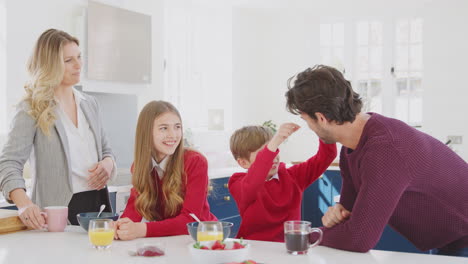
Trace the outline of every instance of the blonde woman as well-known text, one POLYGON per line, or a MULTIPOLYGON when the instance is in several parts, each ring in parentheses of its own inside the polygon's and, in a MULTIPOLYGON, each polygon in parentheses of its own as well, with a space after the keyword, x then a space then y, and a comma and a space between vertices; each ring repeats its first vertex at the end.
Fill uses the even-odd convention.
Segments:
POLYGON ((138 119, 135 142, 134 163, 132 169, 132 179, 133 187, 126 208, 118 223, 118 229, 116 233, 116 237, 123 240, 129 240, 142 237, 155 237, 187 234, 186 224, 194 220, 189 214, 194 213, 203 221, 216 221, 217 219, 211 212, 207 201, 208 173, 207 161, 203 155, 195 151, 184 148, 182 122, 179 112, 172 104, 162 101, 152 101, 143 108, 138 119))
POLYGON ((39 229, 44 227, 45 219, 40 213, 42 208, 48 206, 69 206, 68 218, 71 224, 77 224, 76 214, 82 212, 98 211, 101 204, 106 204, 107 211, 111 209, 106 185, 110 178, 115 175, 115 162, 101 123, 98 103, 95 98, 75 90, 73 86, 80 81, 82 62, 79 41, 65 32, 50 28, 39 37, 27 66, 30 77, 29 81, 25 86, 26 96, 18 105, 6 143, 0 156, 0 189, 7 201, 12 202, 18 207, 20 218, 27 227, 39 229), (26 194, 26 186, 22 174, 24 164, 29 159, 32 169, 33 187, 31 197, 26 194))

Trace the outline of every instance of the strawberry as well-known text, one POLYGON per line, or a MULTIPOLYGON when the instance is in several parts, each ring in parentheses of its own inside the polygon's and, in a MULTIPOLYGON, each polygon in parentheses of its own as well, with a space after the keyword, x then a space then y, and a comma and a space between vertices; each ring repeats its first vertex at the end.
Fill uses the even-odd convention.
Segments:
POLYGON ((247 260, 241 263, 246 264, 256 264, 258 263, 253 260, 247 260))
POLYGON ((164 255, 164 251, 163 251, 159 248, 155 246, 148 246, 144 248, 139 250, 138 255, 141 256, 162 256, 164 255))
POLYGON ((212 245, 211 250, 224 250, 225 248, 225 244, 218 240, 212 245))
POLYGON ((232 249, 240 249, 245 247, 246 246, 242 244, 236 241, 235 241, 233 245, 232 249))
POLYGON ((206 246, 201 246, 200 249, 206 250, 210 250, 210 248, 206 246))

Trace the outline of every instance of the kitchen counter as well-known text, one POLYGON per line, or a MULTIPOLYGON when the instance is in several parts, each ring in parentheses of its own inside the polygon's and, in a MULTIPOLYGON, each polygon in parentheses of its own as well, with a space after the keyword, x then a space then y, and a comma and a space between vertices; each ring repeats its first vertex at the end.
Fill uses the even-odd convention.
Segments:
MULTIPOLYGON (((193 263, 188 247, 192 240, 188 235, 156 238, 146 238, 129 241, 114 241, 110 249, 103 251, 97 251, 90 246, 86 232, 77 226, 68 226, 65 232, 54 233, 43 231, 24 231, 0 236, 0 264, 35 263, 45 263, 49 264, 62 263, 90 264, 147 263, 193 263), (128 251, 135 251, 137 242, 142 240, 163 242, 166 247, 166 255, 162 257, 147 258, 130 256, 128 251)), ((290 263, 299 264, 314 263, 327 264, 348 263, 371 264, 420 263, 431 264, 448 263, 455 264, 468 263, 468 258, 439 256, 420 254, 372 250, 367 253, 355 253, 319 246, 310 250, 307 255, 295 256, 287 254, 283 243, 252 241, 248 241, 251 245, 248 258, 264 263, 290 263)))

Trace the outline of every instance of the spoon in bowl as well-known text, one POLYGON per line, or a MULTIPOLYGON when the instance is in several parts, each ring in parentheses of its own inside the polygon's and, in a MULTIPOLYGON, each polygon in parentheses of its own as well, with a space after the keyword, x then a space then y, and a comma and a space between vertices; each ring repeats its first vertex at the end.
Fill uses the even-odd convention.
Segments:
POLYGON ((194 214, 193 213, 189 213, 190 216, 195 220, 200 223, 201 222, 199 218, 194 214))
POLYGON ((107 205, 103 204, 100 206, 100 210, 97 216, 98 219, 99 217, 105 208, 106 206, 107 205))

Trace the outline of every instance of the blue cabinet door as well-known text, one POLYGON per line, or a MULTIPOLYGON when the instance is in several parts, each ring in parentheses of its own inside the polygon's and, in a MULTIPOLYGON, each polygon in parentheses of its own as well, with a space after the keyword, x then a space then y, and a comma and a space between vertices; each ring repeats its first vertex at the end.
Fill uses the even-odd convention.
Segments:
POLYGON ((431 251, 421 251, 418 249, 410 242, 404 237, 397 232, 389 226, 387 225, 385 228, 380 240, 374 248, 374 249, 392 251, 396 251, 414 253, 422 253, 429 254, 431 251))
POLYGON ((326 171, 323 175, 318 178, 315 182, 306 189, 303 195, 302 208, 302 219, 308 221, 312 222, 312 226, 317 227, 322 225, 322 218, 324 214, 328 209, 328 208, 334 204, 333 199, 334 196, 339 194, 341 186, 341 177, 339 171, 326 171))
POLYGON ((230 237, 236 237, 237 233, 241 220, 236 203, 231 194, 229 193, 228 184, 229 177, 224 177, 211 180, 211 190, 208 196, 208 201, 210 205, 210 209, 213 214, 217 217, 219 221, 223 221, 232 222, 234 225, 231 231, 230 237))

